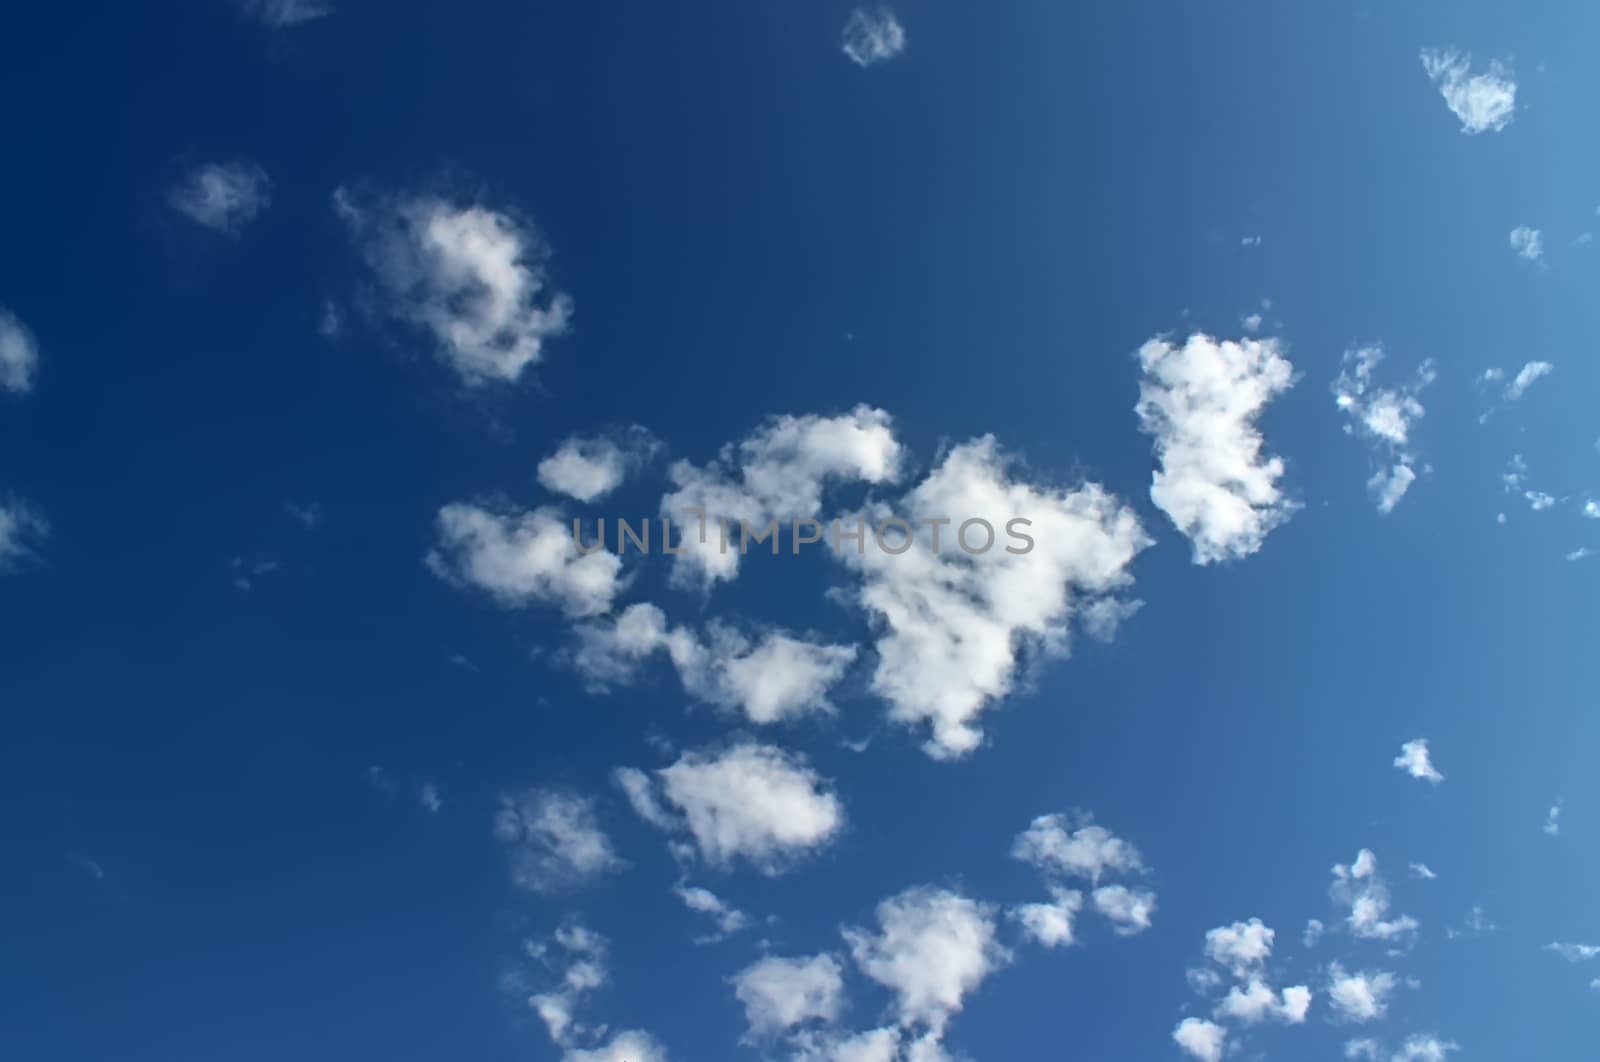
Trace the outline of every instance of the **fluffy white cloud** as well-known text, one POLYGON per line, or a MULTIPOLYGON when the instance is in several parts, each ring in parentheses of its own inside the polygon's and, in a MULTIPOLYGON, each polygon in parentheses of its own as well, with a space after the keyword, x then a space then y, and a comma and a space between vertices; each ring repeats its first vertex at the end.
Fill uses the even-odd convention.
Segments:
POLYGON ((1392 761, 1395 767, 1405 771, 1413 778, 1437 784, 1444 780, 1444 776, 1432 765, 1428 740, 1419 738, 1402 744, 1401 753, 1392 761))
POLYGON ((844 827, 842 803, 821 778, 798 757, 768 745, 744 743, 716 753, 687 752, 670 766, 654 772, 654 778, 632 769, 618 771, 618 779, 639 815, 660 828, 688 830, 702 859, 714 866, 726 866, 742 858, 768 874, 778 873, 796 859, 824 847, 844 827))
POLYGON ((717 927, 718 935, 715 939, 740 931, 748 924, 748 918, 744 913, 732 907, 714 893, 702 887, 678 885, 673 889, 676 896, 692 911, 706 915, 713 920, 717 927))
POLYGON ((1247 1025, 1258 1024, 1270 1018, 1290 1024, 1303 1024, 1308 1013, 1312 994, 1307 986, 1295 986, 1284 989, 1281 995, 1260 979, 1252 979, 1243 985, 1234 985, 1215 1009, 1214 1016, 1220 1019, 1235 1020, 1247 1025))
POLYGON ((1505 398, 1514 401, 1520 399, 1532 384, 1552 371, 1554 367, 1552 363, 1545 361, 1529 361, 1521 368, 1505 390, 1505 398))
POLYGON ((655 440, 645 429, 636 427, 618 436, 568 437, 552 454, 541 461, 537 468, 538 479, 546 489, 563 494, 585 503, 596 501, 617 488, 631 471, 648 458, 656 448, 655 440))
POLYGON ((525 369, 542 359, 545 342, 567 331, 573 302, 566 294, 549 290, 549 249, 537 231, 508 214, 475 204, 458 204, 432 195, 364 201, 342 188, 335 193, 335 204, 388 300, 389 312, 432 335, 439 356, 470 386, 517 381, 525 369))
POLYGON ((639 664, 659 650, 666 651, 686 689, 699 700, 740 711, 750 722, 763 725, 788 721, 812 713, 831 714, 834 710, 826 695, 856 659, 854 646, 820 644, 770 630, 754 641, 726 626, 713 622, 704 642, 686 627, 668 628, 664 614, 654 605, 639 603, 629 607, 613 620, 603 620, 578 628, 579 647, 572 660, 579 671, 599 686, 629 682, 639 664))
POLYGON ((1429 867, 1425 864, 1416 862, 1409 863, 1410 874, 1414 877, 1423 880, 1436 880, 1438 875, 1429 867))
POLYGON ((607 982, 609 975, 606 959, 609 942, 601 935, 575 921, 561 927, 550 942, 528 945, 529 954, 559 969, 558 983, 552 988, 528 997, 527 1004, 543 1021, 552 1040, 559 1045, 569 1043, 573 1036, 585 1033, 586 1029, 577 1020, 577 1009, 586 995, 607 982))
POLYGON ((1225 1028, 1211 1021, 1193 1017, 1182 1019, 1173 1032, 1172 1037, 1182 1050, 1201 1062, 1221 1062, 1226 1049, 1227 1032, 1225 1028))
MULTIPOLYGON (((758 535, 774 520, 793 529, 794 521, 810 520, 820 514, 825 486, 844 482, 889 483, 897 480, 903 455, 887 413, 861 404, 845 415, 826 417, 814 415, 774 417, 736 446, 726 446, 715 460, 703 467, 680 460, 668 470, 676 489, 662 498, 660 513, 671 521, 684 551, 674 556, 672 578, 675 585, 703 589, 737 578, 742 547, 741 520, 758 535)), ((778 549, 777 536, 767 548, 778 549)))
POLYGON ((48 525, 39 514, 23 502, 0 500, 0 572, 7 571, 20 562, 33 556, 37 540, 48 533, 48 525))
POLYGON ((519 607, 536 601, 557 604, 568 617, 591 617, 609 611, 614 598, 626 585, 618 556, 606 550, 580 555, 562 511, 548 506, 520 513, 496 513, 475 505, 456 503, 442 507, 437 517, 438 545, 427 557, 429 565, 440 576, 487 592, 503 607, 519 607))
POLYGON ((1276 932, 1256 917, 1246 921, 1211 929, 1206 933, 1205 954, 1214 962, 1229 969, 1236 978, 1243 979, 1261 968, 1272 953, 1276 932))
POLYGON ((1329 892, 1334 900, 1350 909, 1346 924, 1353 936, 1364 939, 1403 941, 1415 934, 1420 925, 1415 919, 1405 915, 1389 918, 1390 894, 1386 883, 1379 872, 1375 855, 1369 849, 1362 849, 1351 865, 1336 865, 1333 869, 1334 881, 1329 892))
POLYGON ((33 387, 39 359, 37 342, 29 329, 10 311, 0 306, 0 389, 19 394, 30 392, 33 387))
POLYGON ((571 887, 621 868, 624 864, 599 826, 591 800, 576 795, 548 790, 529 790, 515 796, 504 797, 494 825, 495 837, 508 847, 513 879, 518 886, 537 892, 550 892, 571 887))
POLYGON ((1381 512, 1390 513, 1416 478, 1410 443, 1412 426, 1426 411, 1416 396, 1436 378, 1431 361, 1423 362, 1413 383, 1398 389, 1377 387, 1373 379, 1375 370, 1385 356, 1381 346, 1374 345, 1345 352, 1341 373, 1333 385, 1337 407, 1351 419, 1344 429, 1369 441, 1380 456, 1381 466, 1367 482, 1381 512))
POLYGON ((1074 943, 1074 920, 1085 902, 1080 891, 1051 887, 1052 901, 1047 903, 1030 903, 1017 906, 1009 913, 1021 924, 1024 934, 1030 939, 1047 947, 1068 946, 1074 943))
POLYGON ((1524 226, 1520 226, 1510 231, 1509 244, 1514 253, 1525 260, 1536 261, 1543 257, 1542 231, 1524 226))
POLYGON ((1112 922, 1114 932, 1119 935, 1135 935, 1149 928, 1156 905, 1156 896, 1152 891, 1116 884, 1096 888, 1091 895, 1095 910, 1112 922))
POLYGON ((1266 405, 1293 385, 1293 369, 1274 340, 1220 341, 1196 332, 1180 347, 1162 338, 1151 339, 1138 351, 1143 374, 1137 411, 1143 432, 1153 436, 1160 468, 1154 475, 1150 494, 1153 501, 1193 543, 1195 564, 1242 558, 1257 551, 1269 532, 1287 519, 1297 506, 1282 491, 1283 460, 1263 453, 1263 440, 1257 422, 1266 405))
POLYGON ((837 1020, 843 1004, 843 985, 842 966, 834 956, 824 954, 805 958, 764 958, 743 969, 732 978, 736 996, 744 1006, 751 1039, 760 1039, 784 1032, 808 1021, 831 1023, 837 1020))
POLYGON ((898 1028, 887 1027, 842 1037, 836 1034, 806 1035, 800 1036, 793 1062, 897 1062, 901 1057, 901 1035, 898 1028))
MULTIPOLYGON (((1011 692, 1020 654, 1065 654, 1073 617, 1093 636, 1108 637, 1133 606, 1115 596, 1131 584, 1130 562, 1149 542, 1134 511, 1095 483, 1067 491, 1014 480, 993 438, 987 436, 953 448, 935 470, 892 508, 880 503, 856 518, 874 526, 898 518, 921 530, 907 551, 896 555, 879 549, 853 549, 841 542, 835 556, 863 576, 857 599, 880 626, 872 690, 889 701, 892 720, 911 726, 927 724, 932 732, 924 750, 938 758, 955 758, 974 752, 984 736, 976 721, 987 705, 1011 692), (954 546, 961 522, 985 519, 1000 536, 1011 522, 1024 519, 1033 547, 999 545, 977 554, 954 546), (932 536, 945 532, 938 548, 932 536)), ((983 533, 974 529, 968 539, 982 545, 983 533)))
POLYGON ((1343 1049, 1345 1060, 1365 1060, 1365 1062, 1381 1062, 1382 1052, 1381 1046, 1377 1040, 1370 1038, 1358 1038, 1346 1042, 1343 1049))
POLYGON ((1137 873, 1144 869, 1142 858, 1134 845, 1093 822, 1086 813, 1074 812, 1068 815, 1052 814, 1037 817, 1013 842, 1012 856, 1050 873, 1086 879, 1097 884, 1106 873, 1123 874, 1137 873))
POLYGON ((1432 1036, 1412 1036, 1407 1039, 1392 1057, 1391 1062, 1444 1062, 1448 1053, 1459 1051, 1459 1045, 1441 1040, 1432 1036))
POLYGON ((1386 972, 1347 973, 1339 963, 1330 964, 1328 992, 1330 1003, 1341 1018, 1360 1023, 1383 1018, 1387 1012, 1388 998, 1397 984, 1394 974, 1386 972))
POLYGON ((608 1041, 591 1049, 568 1049, 562 1056, 563 1062, 667 1062, 668 1056, 665 1049, 648 1033, 637 1030, 625 1030, 617 1033, 608 1041))
POLYGON ((240 0, 242 9, 268 26, 280 29, 292 27, 330 15, 334 9, 331 0, 240 0))
POLYGON ((885 6, 872 9, 857 9, 849 16, 842 34, 842 50, 856 64, 863 67, 894 58, 904 49, 906 42, 905 31, 891 10, 885 6))
POLYGON ((196 223, 228 236, 237 236, 245 226, 269 206, 271 186, 268 176, 260 166, 249 162, 203 164, 189 173, 169 192, 169 204, 196 223))
POLYGON ((1552 943, 1545 946, 1544 950, 1551 951, 1567 961, 1573 963, 1590 960, 1600 957, 1600 945, 1594 945, 1575 943, 1552 943))
POLYGON ((1555 837, 1560 835, 1560 819, 1562 814, 1564 801, 1558 798, 1551 806, 1547 813, 1547 818, 1542 828, 1542 832, 1549 836, 1555 837))
POLYGON ((965 996, 1011 958, 997 941, 994 914, 991 907, 950 891, 923 887, 910 889, 880 903, 877 908, 878 931, 847 929, 844 936, 861 971, 896 994, 895 1014, 902 1025, 921 1024, 938 1035, 951 1015, 961 1010, 965 996))
POLYGON ((1438 87, 1449 108, 1460 121, 1463 133, 1471 135, 1504 129, 1514 118, 1517 86, 1509 69, 1499 62, 1491 62, 1485 73, 1471 74, 1470 57, 1453 49, 1424 49, 1420 56, 1427 75, 1438 87))

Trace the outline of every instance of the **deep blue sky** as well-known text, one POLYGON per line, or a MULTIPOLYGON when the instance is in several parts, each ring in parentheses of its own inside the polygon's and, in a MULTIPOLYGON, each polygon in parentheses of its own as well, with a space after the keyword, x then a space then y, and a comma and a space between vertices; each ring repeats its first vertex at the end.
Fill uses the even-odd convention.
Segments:
MULTIPOLYGON (((1075 949, 1030 946, 967 999, 945 1043, 970 1058, 1179 1059, 1171 1027, 1204 1007, 1184 983, 1209 928, 1257 915, 1278 930, 1278 981, 1318 990, 1306 1027, 1247 1030, 1243 1057, 1337 1058, 1350 1036, 1437 1033, 1470 1058, 1588 1059, 1600 1037, 1600 964, 1570 965, 1540 948, 1556 940, 1600 943, 1597 599, 1600 524, 1579 512, 1600 485, 1600 365, 1594 347, 1600 143, 1594 138, 1599 11, 1577 0, 1543 4, 896 4, 906 51, 863 70, 839 52, 850 3, 577 4, 339 0, 330 17, 275 30, 221 1, 16 5, 0 19, 0 301, 38 338, 37 386, 0 397, 0 499, 23 499, 50 527, 1 580, 0 1053, 29 1060, 557 1059, 540 1023, 496 984, 522 947, 574 916, 612 939, 612 982, 585 1004, 590 1021, 648 1030, 679 1060, 756 1058, 728 978, 761 955, 839 950, 839 925, 871 925, 876 902, 917 883, 947 886, 1000 906, 1043 899, 1038 872, 1008 856, 1012 837, 1036 815, 1082 808, 1141 848, 1160 904, 1151 930, 1122 940, 1085 914, 1075 949), (1133 505, 1156 542, 1132 566, 1143 608, 1108 646, 1084 640, 984 717, 987 745, 958 763, 933 762, 870 690, 872 627, 822 591, 850 579, 820 556, 766 563, 705 598, 668 588, 665 564, 646 565, 619 604, 653 600, 677 623, 773 624, 863 646, 832 719, 764 733, 833 780, 850 824, 835 841, 784 875, 696 870, 690 877, 764 923, 712 945, 669 889, 680 877, 659 832, 632 814, 609 772, 724 740, 740 727, 689 699, 660 659, 635 686, 596 696, 563 660, 572 624, 545 604, 509 611, 427 569, 437 509, 465 497, 544 504, 534 467, 567 436, 640 423, 664 450, 603 506, 607 513, 654 514, 670 458, 703 463, 775 414, 840 414, 860 402, 890 411, 918 479, 946 446, 989 432, 1045 483, 1091 477, 1133 505), (466 389, 414 328, 364 312, 371 282, 330 202, 336 186, 441 193, 532 219, 551 247, 551 281, 575 300, 573 326, 515 386, 466 389), (1138 346, 1159 333, 1238 336, 1253 311, 1295 366, 1297 381, 1260 419, 1299 510, 1247 559, 1204 567, 1150 498, 1151 440, 1137 431, 1138 346), (627 870, 555 896, 516 889, 490 827, 500 794, 550 785, 589 795, 627 870), (1365 493, 1373 451, 1346 433, 1329 389, 1346 348, 1382 341, 1384 382, 1398 386, 1430 357, 1438 372, 1413 440, 1425 473, 1388 516, 1365 493), (1402 958, 1348 938, 1300 947, 1306 919, 1337 923, 1328 870, 1370 847, 1421 936, 1402 958), (1505 130, 1465 136, 1417 56, 1451 45, 1514 71, 1518 111, 1505 130), (271 175, 271 205, 231 239, 171 208, 168 192, 196 166, 238 158, 271 175), (1331 959, 1420 979, 1370 1028, 1332 1022, 1321 971, 1331 959), (1556 367, 1513 403, 1479 375, 1533 361, 1556 367), (1443 784, 1409 779, 1390 760, 1412 738, 1428 738, 1443 784), (1556 506, 1536 512, 1500 478, 1515 453, 1556 506), (1507 243, 1517 225, 1543 231, 1543 258, 1520 260, 1507 243), (1497 929, 1452 938, 1476 905, 1497 929), (348 320, 334 339, 318 334, 328 304, 348 320), (1540 831, 1555 798, 1564 799, 1559 837, 1540 831), (285 505, 321 512, 306 529, 285 505)), ((889 996, 853 973, 849 1028, 876 1023, 889 996)))

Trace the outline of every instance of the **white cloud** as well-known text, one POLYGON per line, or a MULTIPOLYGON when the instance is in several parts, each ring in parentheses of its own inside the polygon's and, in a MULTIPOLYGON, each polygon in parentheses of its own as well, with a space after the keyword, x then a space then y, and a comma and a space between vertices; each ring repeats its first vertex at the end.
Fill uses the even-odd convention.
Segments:
POLYGON ((1381 1062, 1382 1056, 1382 1049, 1380 1044, 1377 1040, 1370 1038, 1360 1038, 1347 1041, 1343 1050, 1345 1060, 1365 1060, 1365 1062, 1381 1062))
POLYGON ((1575 943, 1553 943, 1545 946, 1544 950, 1551 951, 1567 961, 1574 963, 1591 960, 1600 957, 1600 945, 1594 945, 1575 943))
POLYGON ((10 311, 0 306, 0 388, 20 395, 31 391, 36 376, 39 357, 37 343, 33 335, 23 322, 10 311))
POLYGON ((1505 398, 1514 401, 1520 399, 1532 384, 1552 371, 1554 367, 1552 363, 1544 361, 1529 361, 1523 366, 1505 390, 1505 398))
POLYGON ((1235 1020, 1247 1025, 1258 1024, 1270 1018, 1290 1024, 1303 1024, 1308 1013, 1312 994, 1307 986, 1295 986, 1284 989, 1281 996, 1259 978, 1253 978, 1243 985, 1234 985, 1215 1009, 1214 1016, 1220 1019, 1235 1020))
MULTIPOLYGON (((671 520, 684 552, 674 556, 672 578, 675 585, 706 590, 720 582, 737 578, 741 553, 740 521, 746 521, 756 534, 774 520, 793 529, 793 522, 813 519, 820 513, 826 485, 848 482, 891 483, 898 479, 903 450, 894 436, 888 413, 862 405, 842 416, 781 416, 772 419, 736 446, 726 446, 715 460, 703 467, 679 460, 668 471, 676 489, 662 498, 660 513, 671 520), (729 539, 723 543, 724 525, 729 539)), ((778 549, 777 536, 768 549, 778 549)))
POLYGON ((614 597, 626 586, 618 556, 606 550, 580 555, 563 512, 550 506, 519 513, 496 513, 475 505, 456 503, 442 507, 436 520, 440 545, 427 556, 430 567, 442 577, 486 591, 503 607, 518 607, 535 601, 557 604, 569 618, 594 616, 609 611, 614 597))
POLYGON ((435 342, 438 355, 470 386, 515 382, 526 368, 540 361, 547 341, 567 332, 573 303, 567 294, 550 290, 548 271, 550 250, 536 230, 507 213, 476 204, 460 204, 429 195, 362 202, 343 188, 335 192, 335 205, 387 298, 392 315, 428 332, 435 342))
POLYGON ((757 1040, 785 1032, 807 1021, 831 1023, 837 1020, 843 1005, 843 980, 841 963, 833 956, 824 954, 806 958, 764 958, 743 969, 732 978, 736 996, 745 1009, 750 1039, 757 1040))
POLYGON ((1080 891, 1051 887, 1052 900, 1048 903, 1030 903, 1017 906, 1009 913, 1021 924, 1025 936, 1047 947, 1069 946, 1074 943, 1074 920, 1083 907, 1084 899, 1080 891))
POLYGON ((1562 814, 1564 801, 1558 798, 1547 811, 1547 818, 1542 828, 1542 832, 1549 836, 1555 837, 1560 835, 1560 819, 1562 814))
POLYGON ((1229 969, 1236 978, 1243 979, 1258 971, 1271 955, 1276 932, 1256 917, 1246 921, 1211 929, 1206 933, 1205 954, 1214 962, 1229 969))
POLYGON ((1131 584, 1130 562, 1149 542, 1134 511, 1095 483, 1065 491, 1015 480, 993 438, 987 436, 953 448, 935 470, 892 508, 879 504, 856 518, 875 525, 896 517, 928 532, 902 555, 841 545, 835 554, 864 578, 856 598, 880 625, 872 689, 890 703, 890 719, 911 726, 927 723, 933 732, 923 748, 937 759, 957 758, 975 751, 984 736, 976 721, 988 705, 1011 692, 1020 656, 1026 653, 1065 654, 1070 644, 1070 622, 1075 615, 1091 636, 1108 637, 1133 606, 1115 596, 1131 584), (986 519, 998 534, 996 546, 973 555, 950 544, 962 521, 986 519), (1000 546, 1008 524, 1019 519, 1032 521, 1025 529, 1034 546, 1000 546), (931 546, 937 520, 948 521, 939 550, 931 546))
POLYGON ((1085 879, 1097 884, 1105 873, 1128 874, 1140 872, 1145 868, 1140 854, 1134 845, 1093 822, 1087 814, 1075 811, 1069 815, 1051 814, 1037 817, 1013 842, 1012 856, 1050 873, 1085 879))
POLYGON ((1097 887, 1091 895, 1096 911, 1112 922, 1114 932, 1119 935, 1135 935, 1149 928, 1156 905, 1156 896, 1152 891, 1145 889, 1132 889, 1120 884, 1097 887))
POLYGON ((553 1042, 559 1045, 569 1044, 575 1036, 585 1035, 589 1031, 576 1019, 579 1006, 589 993, 607 983, 609 975, 606 959, 609 943, 605 937, 576 922, 570 922, 559 928, 550 942, 528 943, 528 953, 558 970, 558 983, 548 990, 528 996, 527 1004, 543 1021, 553 1042))
POLYGON ((1491 62, 1486 73, 1474 74, 1470 73, 1470 57, 1453 49, 1423 49, 1421 59, 1429 78, 1436 84, 1450 109, 1460 121, 1463 133, 1471 135, 1504 129, 1514 118, 1517 86, 1509 69, 1499 62, 1491 62))
POLYGON ((798 1039, 798 1049, 793 1062, 895 1062, 900 1059, 901 1035, 897 1028, 887 1027, 842 1037, 835 1034, 811 1035, 804 1032, 798 1039))
POLYGON ((330 15, 334 9, 331 0, 240 0, 242 9, 271 28, 289 28, 330 15))
POLYGON ((1151 339, 1138 351, 1143 374, 1137 411, 1142 431, 1153 436, 1161 467, 1154 475, 1150 493, 1152 500, 1193 543, 1195 564, 1242 558, 1257 551, 1269 532, 1287 519, 1297 507, 1282 492, 1283 459, 1262 453, 1263 441, 1257 422, 1266 405, 1293 385, 1293 369, 1274 340, 1219 341, 1196 332, 1179 348, 1163 338, 1151 339))
POLYGON ((425 782, 420 788, 418 794, 418 801, 425 810, 431 814, 436 814, 442 809, 442 799, 437 784, 430 782, 425 782))
POLYGON ((563 441, 554 453, 542 460, 537 467, 538 481, 547 489, 587 503, 598 500, 611 492, 656 449, 656 442, 645 429, 636 427, 616 438, 604 436, 586 437, 572 436, 563 441))
POLYGON ((1395 767, 1405 771, 1413 778, 1437 784, 1443 781, 1444 777, 1434 766, 1431 761, 1428 740, 1419 738, 1402 744, 1401 753, 1392 761, 1395 767))
POLYGON ((1011 957, 997 941, 993 909, 951 891, 923 887, 910 889, 880 903, 877 908, 878 931, 847 929, 844 936, 861 971, 896 994, 895 1011, 901 1025, 922 1024, 937 1036, 951 1015, 962 1009, 964 997, 1011 957))
POLYGON ((882 6, 872 9, 858 8, 849 16, 842 33, 842 50, 857 65, 863 67, 894 58, 904 49, 906 42, 905 31, 891 10, 882 6))
POLYGON ((1227 1033, 1222 1026, 1204 1019, 1190 1017, 1182 1020, 1174 1030, 1172 1037, 1182 1050, 1201 1062, 1221 1062, 1225 1054, 1227 1033))
POLYGON ((1326 926, 1320 920, 1313 918, 1308 921, 1302 935, 1302 943, 1304 947, 1311 948, 1317 945, 1326 931, 1326 926))
POLYGON ((1346 924, 1353 936, 1363 939, 1386 940, 1403 940, 1414 935, 1420 924, 1406 914, 1389 919, 1390 894, 1386 883, 1379 872, 1375 855, 1369 849, 1361 849, 1351 865, 1336 865, 1333 870, 1334 881, 1329 892, 1334 900, 1350 909, 1346 924))
POLYGON ((1460 1050, 1459 1045, 1441 1040, 1432 1036, 1412 1036, 1407 1039, 1392 1057, 1391 1062, 1445 1062, 1447 1054, 1460 1050))
POLYGON ((24 502, 0 500, 0 572, 10 570, 20 562, 34 556, 37 540, 48 534, 48 523, 33 509, 24 502))
POLYGON ((1509 245, 1518 256, 1528 261, 1537 261, 1543 256, 1542 234, 1540 230, 1520 225, 1509 233, 1509 245))
POLYGON ((654 781, 641 772, 625 769, 617 774, 638 814, 660 828, 688 830, 703 860, 721 868, 742 858, 769 875, 778 873, 794 861, 827 845, 845 824, 841 802, 828 786, 798 757, 768 745, 744 743, 717 753, 688 752, 668 767, 654 771, 654 781), (665 810, 669 804, 681 817, 665 810))
POLYGON ((1581 547, 1576 550, 1568 552, 1565 556, 1565 560, 1572 562, 1580 561, 1593 555, 1593 551, 1586 547, 1581 547))
POLYGON ((854 646, 820 644, 770 630, 753 641, 728 626, 713 622, 704 641, 686 627, 669 628, 659 607, 641 602, 629 607, 613 620, 603 620, 578 628, 579 648, 572 659, 578 670, 598 686, 630 682, 639 664, 659 650, 666 651, 687 691, 700 700, 740 711, 750 722, 763 725, 789 721, 811 713, 832 714, 834 709, 826 694, 844 675, 857 656, 854 646))
POLYGON ((551 892, 574 886, 619 869, 624 865, 599 826, 591 800, 572 794, 549 790, 531 790, 503 799, 495 820, 494 835, 507 846, 513 880, 518 886, 537 892, 551 892))
POLYGON ((1409 870, 1412 876, 1422 880, 1436 880, 1437 874, 1425 864, 1416 862, 1409 863, 1409 870))
POLYGON ((271 182, 261 166, 248 162, 201 165, 189 173, 170 191, 168 199, 171 206, 198 224, 228 236, 235 236, 270 205, 271 182))
POLYGON ((732 907, 714 893, 702 887, 678 885, 673 891, 690 910, 706 915, 717 925, 718 938, 738 932, 747 926, 748 918, 744 913, 732 907))
POLYGON ((1331 1004, 1340 1017, 1346 1020, 1361 1023, 1383 1018, 1387 1012, 1388 998, 1397 984, 1394 974, 1386 972, 1347 973, 1338 962, 1330 965, 1328 993, 1331 1004))
POLYGON ((569 1049, 562 1056, 563 1062, 667 1062, 668 1057, 665 1049, 648 1033, 637 1030, 626 1030, 617 1033, 606 1043, 591 1049, 569 1049))
POLYGON ((1337 405, 1350 419, 1345 431, 1366 439, 1379 454, 1382 465, 1368 481, 1368 487, 1383 514, 1392 511, 1417 477, 1410 442, 1414 422, 1423 417, 1425 410, 1416 396, 1436 378, 1431 361, 1423 361, 1414 383, 1398 389, 1376 387, 1373 380, 1374 372, 1385 356, 1381 346, 1374 345, 1345 352, 1341 373, 1333 385, 1337 405))
POLYGON ((1592 519, 1600 519, 1600 502, 1589 500, 1585 502, 1581 511, 1583 516, 1592 519))

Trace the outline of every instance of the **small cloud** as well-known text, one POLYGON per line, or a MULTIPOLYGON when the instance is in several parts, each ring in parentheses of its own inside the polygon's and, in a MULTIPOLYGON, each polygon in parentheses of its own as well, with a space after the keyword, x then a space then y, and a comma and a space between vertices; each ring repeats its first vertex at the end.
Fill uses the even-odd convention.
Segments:
POLYGON ((1409 869, 1412 877, 1423 880, 1437 880, 1437 874, 1425 864, 1416 862, 1409 864, 1409 869))
POLYGON ((1521 258, 1531 261, 1537 261, 1542 258, 1543 252, 1542 235, 1541 230, 1520 226, 1510 232, 1509 243, 1514 252, 1521 258))
POLYGON ((1259 332, 1263 323, 1263 316, 1259 313, 1252 313, 1241 318, 1241 325, 1244 331, 1251 334, 1259 332))
POLYGON ((287 500, 284 504, 285 512, 292 518, 308 530, 316 528, 322 522, 323 514, 321 506, 315 502, 303 505, 287 500))
POLYGON ((1469 135, 1502 130, 1514 119, 1517 86, 1508 67, 1499 62, 1491 62, 1486 73, 1471 74, 1470 56, 1451 49, 1424 49, 1419 56, 1429 78, 1438 88, 1452 113, 1460 120, 1462 132, 1469 135))
POLYGON ((1566 554, 1565 559, 1570 562, 1580 561, 1593 555, 1593 551, 1586 547, 1581 547, 1566 554))
POLYGON ((1545 946, 1543 950, 1552 952, 1571 963, 1590 961, 1600 956, 1600 945, 1596 945, 1577 943, 1552 943, 1545 946))
POLYGON ((24 502, 0 498, 0 572, 9 571, 21 562, 31 559, 35 554, 38 541, 48 534, 49 526, 42 516, 24 502))
POLYGON ((240 6, 247 14, 273 29, 286 29, 328 16, 334 9, 329 0, 240 0, 240 6))
POLYGON ((1530 361, 1525 364, 1505 389, 1505 397, 1512 401, 1519 400, 1533 383, 1552 372, 1554 367, 1552 363, 1544 361, 1530 361))
POLYGON ((858 66, 865 67, 894 58, 902 52, 906 43, 905 31, 891 10, 885 6, 872 9, 857 9, 849 16, 842 34, 842 50, 858 66))
POLYGON ((426 782, 420 787, 418 799, 422 807, 431 814, 437 814, 442 806, 442 800, 437 784, 430 782, 426 782))
POLYGON ((1443 781, 1444 777, 1432 764, 1429 749, 1429 742, 1425 739, 1416 739, 1405 743, 1402 747, 1401 752, 1393 761, 1394 766, 1405 771, 1413 778, 1436 784, 1443 781))
POLYGON ((198 224, 230 237, 235 237, 270 204, 270 181, 261 166, 248 162, 205 164, 190 172, 169 193, 168 199, 171 206, 198 224))
POLYGON ((1547 818, 1542 828, 1542 832, 1548 836, 1555 837, 1560 835, 1560 821, 1563 809, 1564 799, 1558 797, 1549 809, 1547 814, 1547 818))
POLYGON ((32 390, 39 360, 37 343, 31 331, 10 311, 0 306, 0 389, 17 394, 25 394, 32 390))
POLYGON ((1258 247, 1262 245, 1262 237, 1258 234, 1256 235, 1250 235, 1242 237, 1240 241, 1240 246, 1246 248, 1258 247))

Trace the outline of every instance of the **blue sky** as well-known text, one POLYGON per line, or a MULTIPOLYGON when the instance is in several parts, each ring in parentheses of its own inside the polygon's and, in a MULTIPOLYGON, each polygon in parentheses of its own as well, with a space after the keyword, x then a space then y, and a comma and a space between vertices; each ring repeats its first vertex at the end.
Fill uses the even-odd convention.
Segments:
POLYGON ((17 1058, 237 1061, 313 1058, 937 1062, 944 1059, 1588 1059, 1600 1034, 1597 578, 1600 566, 1600 370, 1593 350, 1600 209, 1598 14, 1586 4, 1191 5, 713 3, 676 5, 189 0, 185 3, 30 5, 6 14, 0 77, 0 604, 7 739, 0 743, 0 1042, 17 1058), (577 553, 568 521, 688 519, 688 509, 784 526, 782 555, 577 553), (796 521, 1032 520, 1030 552, 934 550, 923 523, 907 553, 791 546, 796 521))

